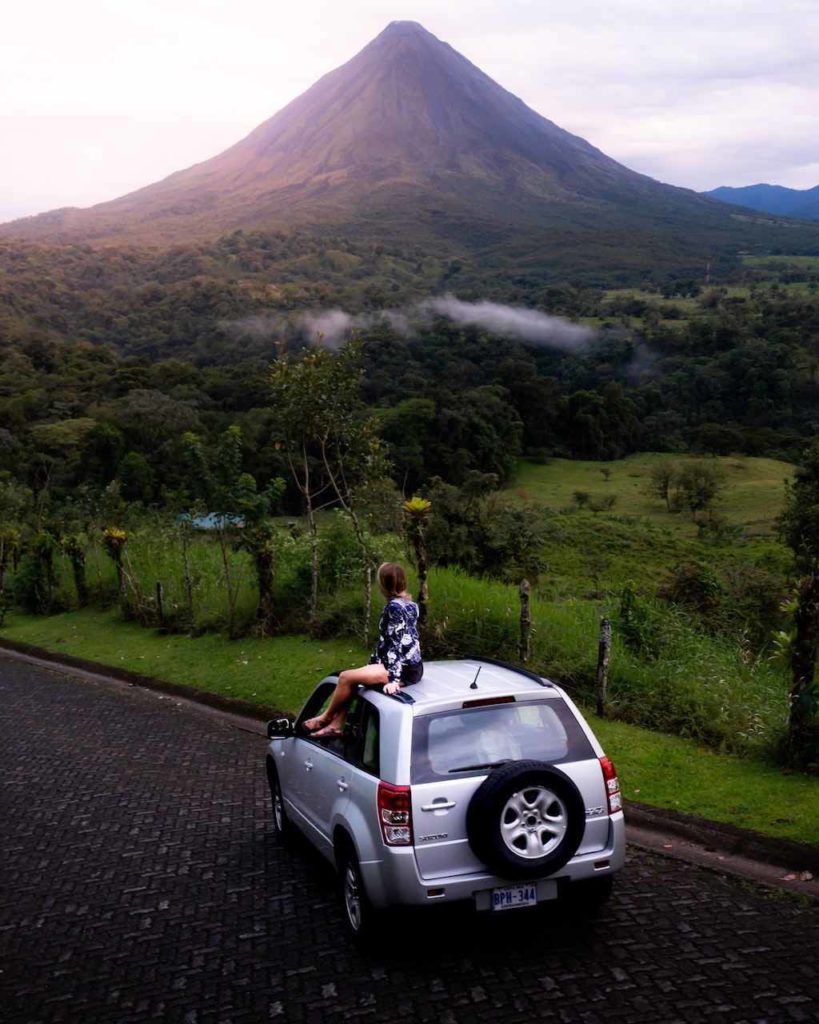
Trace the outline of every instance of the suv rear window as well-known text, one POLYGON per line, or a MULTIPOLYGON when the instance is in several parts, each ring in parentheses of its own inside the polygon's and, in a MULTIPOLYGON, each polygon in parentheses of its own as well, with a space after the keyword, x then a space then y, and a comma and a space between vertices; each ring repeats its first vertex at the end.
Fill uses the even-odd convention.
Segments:
POLYGON ((458 710, 418 717, 414 720, 411 781, 416 784, 482 773, 504 761, 533 759, 555 764, 591 758, 595 756, 588 739, 573 714, 562 700, 552 699, 546 701, 508 703, 458 710))

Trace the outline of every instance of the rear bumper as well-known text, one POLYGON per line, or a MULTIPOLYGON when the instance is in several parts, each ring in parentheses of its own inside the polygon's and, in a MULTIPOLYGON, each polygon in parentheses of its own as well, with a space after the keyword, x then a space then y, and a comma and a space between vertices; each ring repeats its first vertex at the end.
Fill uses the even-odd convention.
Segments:
MULTIPOLYGON (((419 874, 413 848, 384 848, 383 859, 361 863, 361 869, 368 897, 374 906, 409 905, 415 906, 467 900, 476 902, 478 908, 489 905, 489 891, 494 888, 517 883, 488 872, 474 873, 424 879, 419 874)), ((623 866, 625 859, 625 828, 623 814, 619 812, 610 816, 609 841, 604 849, 576 856, 557 872, 547 877, 560 883, 569 883, 612 874, 623 866)), ((547 893, 555 887, 541 885, 538 898, 548 898, 547 893)), ((531 881, 543 882, 546 878, 531 881)))

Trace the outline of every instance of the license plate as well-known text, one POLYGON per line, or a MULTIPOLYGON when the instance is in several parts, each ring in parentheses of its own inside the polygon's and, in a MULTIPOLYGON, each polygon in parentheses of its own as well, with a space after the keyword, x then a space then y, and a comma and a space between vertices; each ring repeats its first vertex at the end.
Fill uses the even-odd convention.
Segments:
POLYGON ((491 907, 492 911, 509 909, 524 906, 532 906, 537 904, 537 885, 522 885, 493 889, 491 895, 491 907))

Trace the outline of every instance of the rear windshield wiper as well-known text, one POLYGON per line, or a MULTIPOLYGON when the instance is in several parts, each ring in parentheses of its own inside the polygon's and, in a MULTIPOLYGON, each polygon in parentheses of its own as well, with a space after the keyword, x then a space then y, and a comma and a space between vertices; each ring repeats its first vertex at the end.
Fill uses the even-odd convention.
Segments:
POLYGON ((512 759, 503 759, 498 761, 480 764, 471 765, 454 768, 448 770, 448 774, 466 771, 477 770, 487 768, 493 768, 509 762, 512 759))

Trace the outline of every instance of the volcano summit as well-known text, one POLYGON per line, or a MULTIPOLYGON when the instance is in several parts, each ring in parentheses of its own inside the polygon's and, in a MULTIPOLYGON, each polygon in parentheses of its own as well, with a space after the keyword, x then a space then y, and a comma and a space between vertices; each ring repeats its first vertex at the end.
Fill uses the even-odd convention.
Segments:
POLYGON ((442 243, 473 251, 501 246, 508 252, 538 249, 583 250, 592 243, 600 255, 628 248, 631 260, 688 252, 701 263, 703 251, 734 244, 752 244, 747 234, 762 229, 762 224, 688 190, 668 186, 632 171, 541 116, 416 22, 395 21, 346 64, 329 73, 241 141, 215 157, 120 198, 87 209, 67 208, 1 225, 0 235, 36 241, 166 245, 210 238, 239 228, 254 230, 333 227, 353 236, 442 243))

